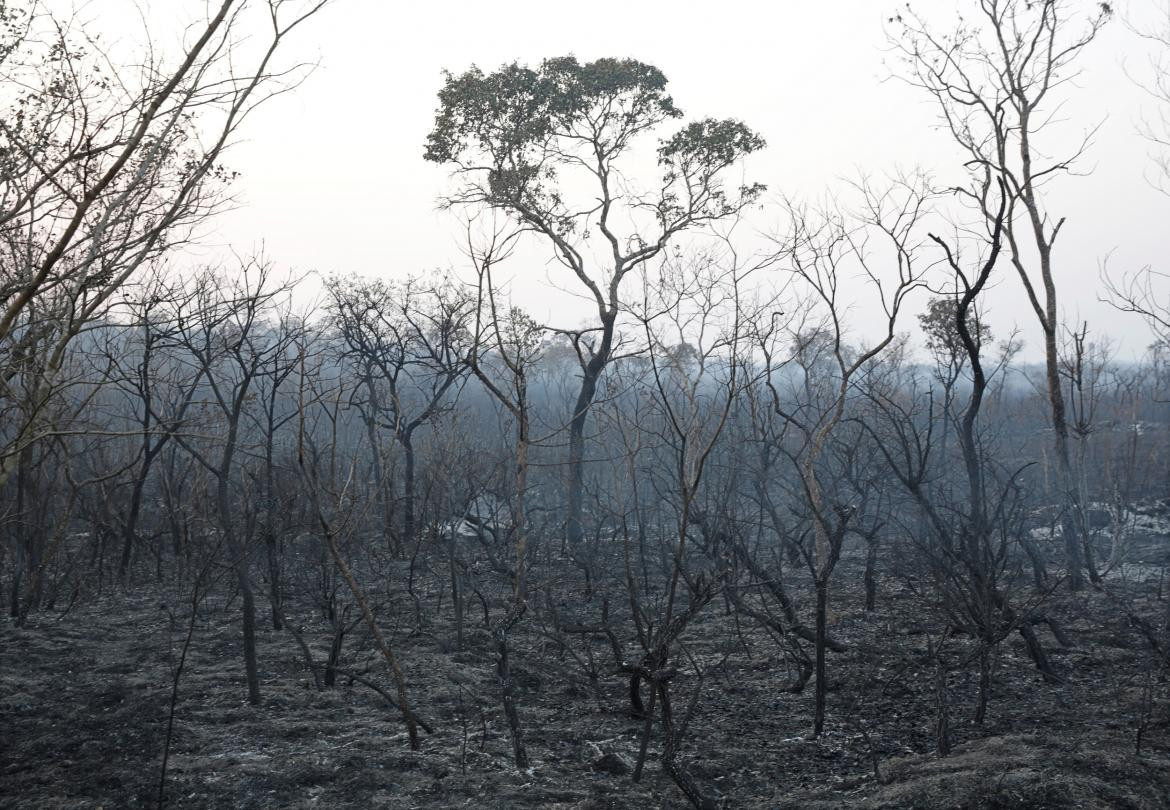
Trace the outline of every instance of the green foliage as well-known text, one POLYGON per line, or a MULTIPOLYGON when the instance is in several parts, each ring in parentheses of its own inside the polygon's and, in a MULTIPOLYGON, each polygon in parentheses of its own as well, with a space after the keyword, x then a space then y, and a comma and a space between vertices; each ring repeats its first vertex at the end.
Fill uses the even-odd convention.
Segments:
MULTIPOLYGON (((939 362, 946 364, 965 361, 966 355, 957 326, 957 300, 948 296, 942 296, 931 299, 928 303, 926 311, 917 316, 925 337, 926 347, 939 362)), ((990 344, 993 339, 990 327, 979 318, 972 308, 967 314, 968 330, 978 349, 990 344)))
POLYGON ((469 149, 477 149, 489 154, 494 167, 526 163, 526 150, 548 137, 555 112, 552 83, 537 72, 514 63, 488 75, 475 67, 458 77, 447 73, 445 85, 439 94, 440 108, 434 129, 428 137, 425 159, 439 163, 459 162, 469 149))
MULTIPOLYGON (((447 74, 433 128, 426 142, 425 159, 450 166, 465 174, 470 186, 457 201, 482 203, 519 213, 522 219, 563 236, 580 224, 561 199, 557 172, 567 168, 590 170, 603 185, 601 198, 607 202, 617 201, 608 183, 615 161, 627 151, 636 137, 682 115, 667 92, 667 79, 658 68, 635 60, 606 58, 583 64, 572 56, 546 59, 536 69, 513 62, 488 75, 475 66, 461 75, 447 74)), ((678 230, 698 221, 729 215, 757 197, 764 187, 756 185, 740 188, 738 197, 731 199, 719 184, 718 174, 746 155, 763 148, 764 140, 740 121, 702 119, 659 142, 658 157, 666 172, 661 199, 650 205, 665 230, 678 230)))
POLYGON ((664 141, 659 149, 659 160, 664 165, 677 165, 690 170, 715 171, 729 166, 745 155, 763 149, 765 141, 741 122, 733 120, 717 120, 708 118, 688 124, 684 129, 664 141))
POLYGON ((436 163, 461 163, 468 158, 487 157, 493 170, 518 169, 539 163, 541 150, 553 136, 593 136, 606 152, 623 149, 632 135, 681 114, 665 91, 666 78, 657 68, 632 60, 602 59, 582 65, 572 56, 545 60, 537 70, 513 62, 488 75, 475 66, 459 76, 448 73, 439 97, 440 105, 434 128, 427 140, 425 158, 436 163))
POLYGON ((664 221, 686 215, 689 208, 704 217, 713 218, 729 215, 742 205, 753 202, 766 188, 760 183, 740 187, 737 199, 729 200, 726 193, 715 181, 715 176, 747 155, 765 148, 765 140, 740 121, 707 118, 692 123, 661 143, 658 152, 660 165, 665 166, 664 185, 671 188, 679 184, 687 191, 683 199, 677 192, 667 196, 662 217, 664 221))

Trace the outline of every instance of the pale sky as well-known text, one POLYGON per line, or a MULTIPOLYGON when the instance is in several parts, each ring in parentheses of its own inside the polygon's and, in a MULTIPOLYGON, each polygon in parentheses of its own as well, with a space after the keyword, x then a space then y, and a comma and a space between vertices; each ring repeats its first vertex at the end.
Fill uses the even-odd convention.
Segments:
MULTIPOLYGON (((487 71, 514 60, 532 63, 569 52, 584 61, 604 56, 633 57, 663 69, 676 102, 689 117, 738 117, 766 136, 769 149, 751 160, 749 179, 767 183, 770 193, 816 197, 857 173, 923 166, 943 180, 960 178, 957 155, 936 123, 936 110, 921 93, 888 78, 884 20, 901 4, 879 0, 804 0, 693 2, 591 0, 587 3, 446 0, 437 3, 337 0, 290 45, 285 57, 318 58, 321 66, 302 88, 257 113, 226 161, 243 174, 236 188, 242 207, 219 220, 204 256, 228 245, 245 252, 263 243, 269 257, 296 270, 393 276, 460 265, 455 216, 437 209, 437 201, 449 184, 447 171, 421 158, 444 69, 459 73, 475 63, 487 71)), ((1066 316, 1089 320, 1090 327, 1123 339, 1125 356, 1140 351, 1147 339, 1140 323, 1098 302, 1098 267, 1107 255, 1117 271, 1151 265, 1170 270, 1170 199, 1153 190, 1143 176, 1152 170, 1148 145, 1135 132, 1147 101, 1122 70, 1123 59, 1136 74, 1145 68, 1140 42, 1116 19, 1085 55, 1084 72, 1064 111, 1070 137, 1104 121, 1082 169, 1090 175, 1063 180, 1051 210, 1069 219, 1055 259, 1066 316)), ((567 326, 581 319, 548 291, 546 276, 556 269, 531 261, 518 268, 512 294, 539 319, 567 326)), ((1039 335, 1017 279, 1005 267, 991 303, 998 332, 1017 322, 1034 353, 1039 335)), ((944 19, 955 6, 973 6, 973 0, 925 0, 916 5, 944 19)), ((1156 0, 1131 0, 1131 14, 1147 13, 1156 0)), ((189 9, 195 18, 204 4, 196 0, 168 0, 189 9)))

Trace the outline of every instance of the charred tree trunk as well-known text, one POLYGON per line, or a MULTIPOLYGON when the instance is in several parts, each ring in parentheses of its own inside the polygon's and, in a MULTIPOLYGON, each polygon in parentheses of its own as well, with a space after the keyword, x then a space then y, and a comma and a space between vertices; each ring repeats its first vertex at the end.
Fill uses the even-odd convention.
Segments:
POLYGON ((813 736, 818 738, 824 729, 826 695, 827 691, 826 672, 828 590, 827 578, 818 576, 816 584, 816 611, 815 656, 814 715, 813 736))
POLYGON ((133 546, 137 538, 137 525, 140 516, 142 499, 149 468, 153 455, 148 452, 143 463, 143 469, 136 478, 131 492, 128 512, 122 534, 122 548, 119 563, 119 575, 125 581, 132 558, 133 546))
POLYGON ((416 532, 416 459, 411 431, 401 433, 398 439, 404 454, 404 488, 402 549, 409 551, 414 548, 414 543, 416 532))
POLYGON ((589 410, 596 394, 598 381, 610 358, 616 320, 616 312, 605 312, 602 316, 601 339, 596 351, 582 369, 581 385, 575 403, 570 423, 568 469, 568 503, 566 523, 566 532, 569 545, 573 548, 579 547, 584 539, 583 515, 584 493, 584 431, 589 410))
POLYGON ((599 373, 590 373, 588 366, 582 379, 581 388, 575 403, 573 416, 570 424, 568 470, 568 494, 567 537, 570 547, 575 548, 579 547, 584 539, 583 515, 584 493, 584 430, 588 411, 596 391, 596 385, 599 373))
POLYGON ((868 538, 867 547, 866 563, 864 572, 865 608, 866 612, 874 612, 876 605, 877 581, 876 567, 877 568, 879 542, 876 535, 868 538))
POLYGON ((249 704, 256 705, 261 704, 256 647, 256 617, 255 600, 248 568, 248 555, 232 524, 228 474, 224 470, 230 470, 233 453, 229 450, 225 455, 223 465, 217 481, 217 505, 221 524, 242 599, 242 623, 243 645, 249 704))
POLYGON ((951 750, 949 724, 949 701, 947 685, 947 672, 940 655, 936 659, 935 685, 936 699, 936 726, 935 730, 936 744, 936 750, 939 757, 948 757, 951 750))

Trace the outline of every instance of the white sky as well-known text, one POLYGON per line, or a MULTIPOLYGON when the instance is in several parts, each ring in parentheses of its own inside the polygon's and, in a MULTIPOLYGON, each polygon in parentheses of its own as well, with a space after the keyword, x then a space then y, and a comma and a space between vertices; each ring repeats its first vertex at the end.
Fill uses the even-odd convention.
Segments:
MULTIPOLYGON (((872 172, 921 166, 957 180, 958 161, 945 135, 934 128, 935 110, 922 94, 887 78, 884 19, 901 4, 882 0, 799 0, 702 2, 654 0, 593 0, 577 3, 518 0, 448 0, 430 3, 383 0, 338 0, 292 42, 285 57, 320 58, 320 69, 294 94, 277 100, 251 120, 226 162, 243 173, 236 190, 244 206, 219 220, 206 256, 226 245, 245 251, 261 245, 278 263, 301 270, 392 276, 460 265, 456 217, 437 210, 437 199, 448 186, 447 170, 422 160, 423 143, 431 126, 443 69, 459 72, 476 63, 487 71, 512 60, 535 63, 545 57, 573 53, 584 62, 602 56, 633 57, 663 69, 676 102, 690 116, 739 117, 764 135, 770 147, 750 163, 750 179, 766 183, 772 192, 815 198, 861 169, 872 172)), ((1170 270, 1170 199, 1151 189, 1143 175, 1151 170, 1148 145, 1134 132, 1147 100, 1121 70, 1124 59, 1136 73, 1145 68, 1140 42, 1116 19, 1086 54, 1083 74, 1065 111, 1072 138, 1103 119, 1104 124, 1082 169, 1092 174, 1063 181, 1052 213, 1069 218, 1056 255, 1060 289, 1067 316, 1090 320, 1090 327, 1123 339, 1123 357, 1140 351, 1146 340, 1142 325, 1098 302, 1098 264, 1108 255, 1117 271, 1149 265, 1170 270)), ((579 322, 582 313, 548 291, 547 276, 556 270, 526 257, 512 294, 539 319, 565 325, 579 322)), ((1006 264, 992 302, 998 333, 1018 322, 1035 357, 1039 331, 1006 264)), ((955 5, 973 7, 973 0, 921 0, 916 6, 947 20, 955 5)), ((167 0, 168 13, 182 5, 196 18, 204 4, 198 0, 167 0)), ((1156 0, 1131 0, 1131 15, 1147 14, 1156 0)), ((102 8, 134 5, 106 0, 102 8)))

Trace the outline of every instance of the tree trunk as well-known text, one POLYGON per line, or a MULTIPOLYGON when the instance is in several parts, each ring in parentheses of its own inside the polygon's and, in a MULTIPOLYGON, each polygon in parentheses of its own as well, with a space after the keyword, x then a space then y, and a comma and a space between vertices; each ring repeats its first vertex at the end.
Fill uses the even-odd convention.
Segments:
POLYGON ((125 582, 132 556, 133 544, 136 538, 136 527, 140 516, 142 496, 152 456, 148 453, 144 461, 144 468, 136 479, 131 493, 129 509, 123 531, 123 544, 119 564, 119 575, 125 582))
POLYGON ((587 414, 596 390, 597 375, 591 373, 586 369, 575 405, 572 419, 570 423, 569 449, 567 537, 570 548, 578 548, 584 540, 583 515, 584 477, 584 430, 587 414))
POLYGON ((269 574, 269 592, 273 629, 280 632, 283 628, 283 599, 281 581, 281 570, 277 540, 270 525, 265 540, 266 551, 269 574))
POLYGON ((936 749, 939 757, 947 757, 950 753, 949 710, 949 700, 947 690, 947 672, 940 656, 936 661, 935 687, 936 695, 936 749))
POLYGON ((1034 587, 1039 592, 1045 591, 1048 586, 1048 574, 1043 556, 1027 531, 1021 534, 1020 541, 1031 563, 1034 587))
POLYGON ((231 415, 228 435, 217 473, 216 501, 221 527, 237 578, 238 585, 242 596, 242 627, 246 675, 250 704, 258 706, 261 702, 261 695, 259 686, 255 634, 256 626, 255 603, 248 567, 247 551, 234 530, 232 519, 229 481, 233 460, 238 427, 239 416, 238 411, 231 415))
POLYGON ((342 554, 332 529, 327 523, 319 504, 315 504, 328 547, 335 564, 346 582, 362 614, 363 618, 376 646, 389 666, 395 683, 398 702, 408 734, 409 745, 412 750, 417 750, 421 747, 418 735, 418 722, 407 699, 405 680, 404 674, 391 647, 383 636, 363 591, 342 554))
POLYGON ((579 547, 584 540, 583 515, 584 483, 584 430, 588 412, 596 393, 597 383, 610 358, 617 312, 602 312, 601 323, 601 337, 595 353, 582 369, 581 384, 570 422, 568 469, 568 506, 566 520, 566 532, 569 545, 573 548, 579 547))
POLYGON ((457 533, 455 528, 450 531, 449 548, 449 561, 452 596, 455 624, 457 650, 462 651, 464 647, 464 594, 456 557, 457 549, 457 533))
POLYGON ((503 708, 513 745, 515 764, 518 769, 522 770, 528 767, 528 759, 521 725, 517 708, 508 652, 507 628, 501 626, 495 633, 497 660, 497 676, 500 688, 503 708))
POLYGON ((416 530, 415 499, 415 452, 413 446, 411 433, 407 432, 400 435, 399 440, 404 452, 404 515, 402 545, 403 549, 408 550, 413 549, 416 530))
POLYGON ((813 736, 819 737, 824 728, 826 693, 827 689, 826 678, 826 649, 828 594, 828 583, 826 577, 818 577, 816 585, 816 595, 817 599, 816 612, 815 667, 815 702, 813 736))
POLYGON ((345 635, 345 626, 343 618, 335 627, 325 670, 324 683, 325 688, 333 688, 336 680, 336 668, 339 663, 345 635))
POLYGON ((876 535, 868 538, 866 562, 864 574, 865 600, 865 610, 872 613, 875 609, 877 585, 876 572, 879 542, 876 535))
POLYGON ((242 597, 243 619, 243 635, 245 656, 246 674, 250 704, 258 706, 261 702, 261 695, 259 685, 255 635, 256 627, 256 615, 254 597, 246 566, 246 561, 241 561, 237 570, 242 597))
POLYGON ((16 620, 16 625, 20 627, 23 623, 21 604, 21 594, 24 571, 28 567, 24 513, 26 468, 22 462, 17 471, 16 486, 15 519, 12 523, 15 542, 15 555, 12 587, 9 610, 10 617, 16 620))
POLYGON ((397 556, 398 550, 394 541, 394 536, 391 530, 391 517, 392 511, 386 491, 384 470, 382 464, 380 443, 374 415, 367 415, 365 419, 367 434, 370 450, 371 470, 375 488, 375 500, 382 523, 382 532, 388 548, 397 556))
POLYGON ((982 640, 979 657, 979 684, 976 711, 974 717, 974 723, 981 726, 984 722, 989 701, 991 685, 991 666, 989 645, 982 640))
POLYGON ((513 604, 493 630, 497 648, 497 674, 501 691, 502 704, 512 740, 516 767, 520 769, 528 768, 528 759, 515 697, 508 653, 507 636, 526 609, 526 566, 527 544, 526 497, 528 466, 529 436, 530 427, 524 388, 526 383, 521 379, 519 383, 518 405, 514 413, 517 420, 517 436, 515 478, 515 507, 513 516, 516 538, 516 574, 514 585, 513 604))

